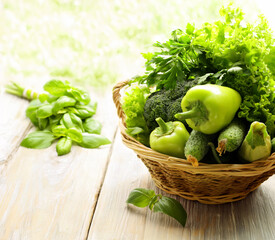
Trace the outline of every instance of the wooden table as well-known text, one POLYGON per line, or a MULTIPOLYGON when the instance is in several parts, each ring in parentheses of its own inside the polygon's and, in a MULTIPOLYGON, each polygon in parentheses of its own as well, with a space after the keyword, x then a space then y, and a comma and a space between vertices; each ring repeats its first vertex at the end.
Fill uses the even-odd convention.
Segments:
POLYGON ((25 111, 28 101, 3 93, 0 96, 0 240, 6 240, 45 240, 80 240, 84 239, 93 240, 159 240, 163 239, 172 240, 184 239, 229 240, 235 239, 242 240, 252 239, 259 240, 270 240, 275 239, 275 176, 271 177, 245 199, 238 202, 220 205, 206 205, 170 195, 156 188, 146 168, 134 152, 123 145, 118 128, 118 120, 112 98, 112 92, 110 88, 105 91, 91 89, 91 96, 98 101, 98 110, 95 118, 103 123, 103 134, 112 140, 112 144, 98 149, 84 149, 73 145, 71 153, 62 157, 58 157, 55 150, 55 145, 43 150, 36 150, 20 147, 20 142, 32 128, 30 122, 25 116, 25 111), (188 217, 187 223, 185 228, 171 218, 160 213, 153 213, 148 209, 141 209, 131 206, 127 206, 125 202, 131 190, 138 187, 149 188, 164 195, 177 198, 187 211, 188 217))

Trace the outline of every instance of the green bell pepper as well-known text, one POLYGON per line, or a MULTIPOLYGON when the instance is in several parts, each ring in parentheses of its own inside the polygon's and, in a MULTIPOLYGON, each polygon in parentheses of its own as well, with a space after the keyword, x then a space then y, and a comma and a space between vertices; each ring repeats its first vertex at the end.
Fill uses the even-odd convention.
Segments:
POLYGON ((189 134, 184 125, 184 124, 178 121, 165 123, 162 118, 158 117, 155 121, 160 125, 156 129, 151 132, 150 137, 150 147, 154 150, 168 155, 177 157, 184 158, 184 148, 187 141, 189 137, 189 134))
POLYGON ((187 124, 193 129, 201 132, 207 134, 212 134, 216 133, 229 124, 233 119, 236 113, 239 108, 241 101, 241 97, 239 93, 233 89, 226 87, 218 85, 210 84, 204 85, 198 85, 189 89, 186 94, 183 98, 181 103, 182 113, 178 113, 174 116, 181 121, 186 120, 187 124))

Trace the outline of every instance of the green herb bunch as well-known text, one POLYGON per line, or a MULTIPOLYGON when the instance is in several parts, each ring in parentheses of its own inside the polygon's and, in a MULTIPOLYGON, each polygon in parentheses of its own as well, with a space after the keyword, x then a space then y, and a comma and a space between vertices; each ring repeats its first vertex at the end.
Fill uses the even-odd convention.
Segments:
POLYGON ((263 16, 259 16, 257 23, 250 24, 244 21, 244 14, 241 9, 230 6, 220 9, 220 14, 224 19, 213 23, 205 23, 199 28, 195 28, 194 24, 188 23, 185 30, 178 29, 172 32, 171 38, 167 41, 163 43, 158 42, 154 44, 157 50, 143 55, 146 60, 146 71, 144 75, 134 78, 132 82, 145 83, 149 86, 156 86, 156 90, 167 89, 174 89, 178 82, 182 83, 184 92, 196 85, 209 83, 227 86, 234 89, 239 92, 242 97, 242 101, 238 115, 239 118, 245 118, 248 122, 260 121, 265 123, 271 136, 275 136, 275 89, 274 85, 275 65, 275 49, 274 44, 275 40, 266 20, 263 16))
POLYGON ((97 148, 102 145, 108 144, 111 142, 105 137, 100 135, 102 126, 100 122, 93 118, 93 116, 96 112, 97 106, 97 102, 92 102, 88 93, 82 89, 74 87, 67 81, 55 80, 51 80, 44 85, 44 89, 47 93, 38 94, 30 89, 25 89, 16 83, 12 83, 6 87, 6 91, 11 94, 26 98, 31 101, 26 111, 26 115, 37 129, 36 131, 32 132, 21 142, 21 146, 29 148, 40 149, 49 147, 56 139, 57 141, 56 150, 59 156, 64 155, 70 152, 73 143, 85 148, 97 148))

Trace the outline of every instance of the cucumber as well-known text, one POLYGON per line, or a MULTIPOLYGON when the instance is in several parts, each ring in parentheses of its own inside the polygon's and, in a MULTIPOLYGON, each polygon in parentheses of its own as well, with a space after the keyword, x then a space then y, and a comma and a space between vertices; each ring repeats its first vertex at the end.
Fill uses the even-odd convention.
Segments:
POLYGON ((232 152, 238 149, 242 143, 244 139, 246 132, 246 128, 245 124, 242 120, 238 119, 234 119, 224 130, 221 131, 219 136, 218 139, 218 146, 216 149, 220 156, 227 151, 232 152))
POLYGON ((266 125, 263 123, 255 121, 250 126, 250 128, 238 152, 240 158, 243 160, 250 162, 266 158, 271 155, 271 139, 266 129, 266 125))
POLYGON ((207 135, 198 131, 194 130, 193 129, 186 143, 184 151, 187 161, 191 162, 194 167, 196 167, 198 166, 198 162, 202 160, 207 153, 209 149, 208 141, 209 142, 213 140, 213 135, 207 135))

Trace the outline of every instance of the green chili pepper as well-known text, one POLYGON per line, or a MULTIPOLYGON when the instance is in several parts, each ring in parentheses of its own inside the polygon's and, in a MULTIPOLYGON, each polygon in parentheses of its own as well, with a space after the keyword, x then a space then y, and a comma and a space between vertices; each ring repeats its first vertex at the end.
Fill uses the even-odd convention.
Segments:
POLYGON ((175 115, 176 118, 180 120, 186 120, 187 124, 193 129, 201 132, 207 134, 213 134, 219 131, 223 128, 227 126, 233 119, 236 113, 239 108, 241 101, 241 97, 239 93, 233 89, 226 87, 217 85, 209 84, 204 85, 198 85, 190 89, 183 98, 181 103, 181 107, 183 112, 175 115))
POLYGON ((177 157, 184 158, 184 148, 187 141, 189 137, 189 134, 182 122, 177 121, 173 122, 169 122, 165 123, 160 117, 156 119, 156 121, 159 125, 156 129, 151 132, 150 137, 150 147, 154 150, 168 155, 177 157))

